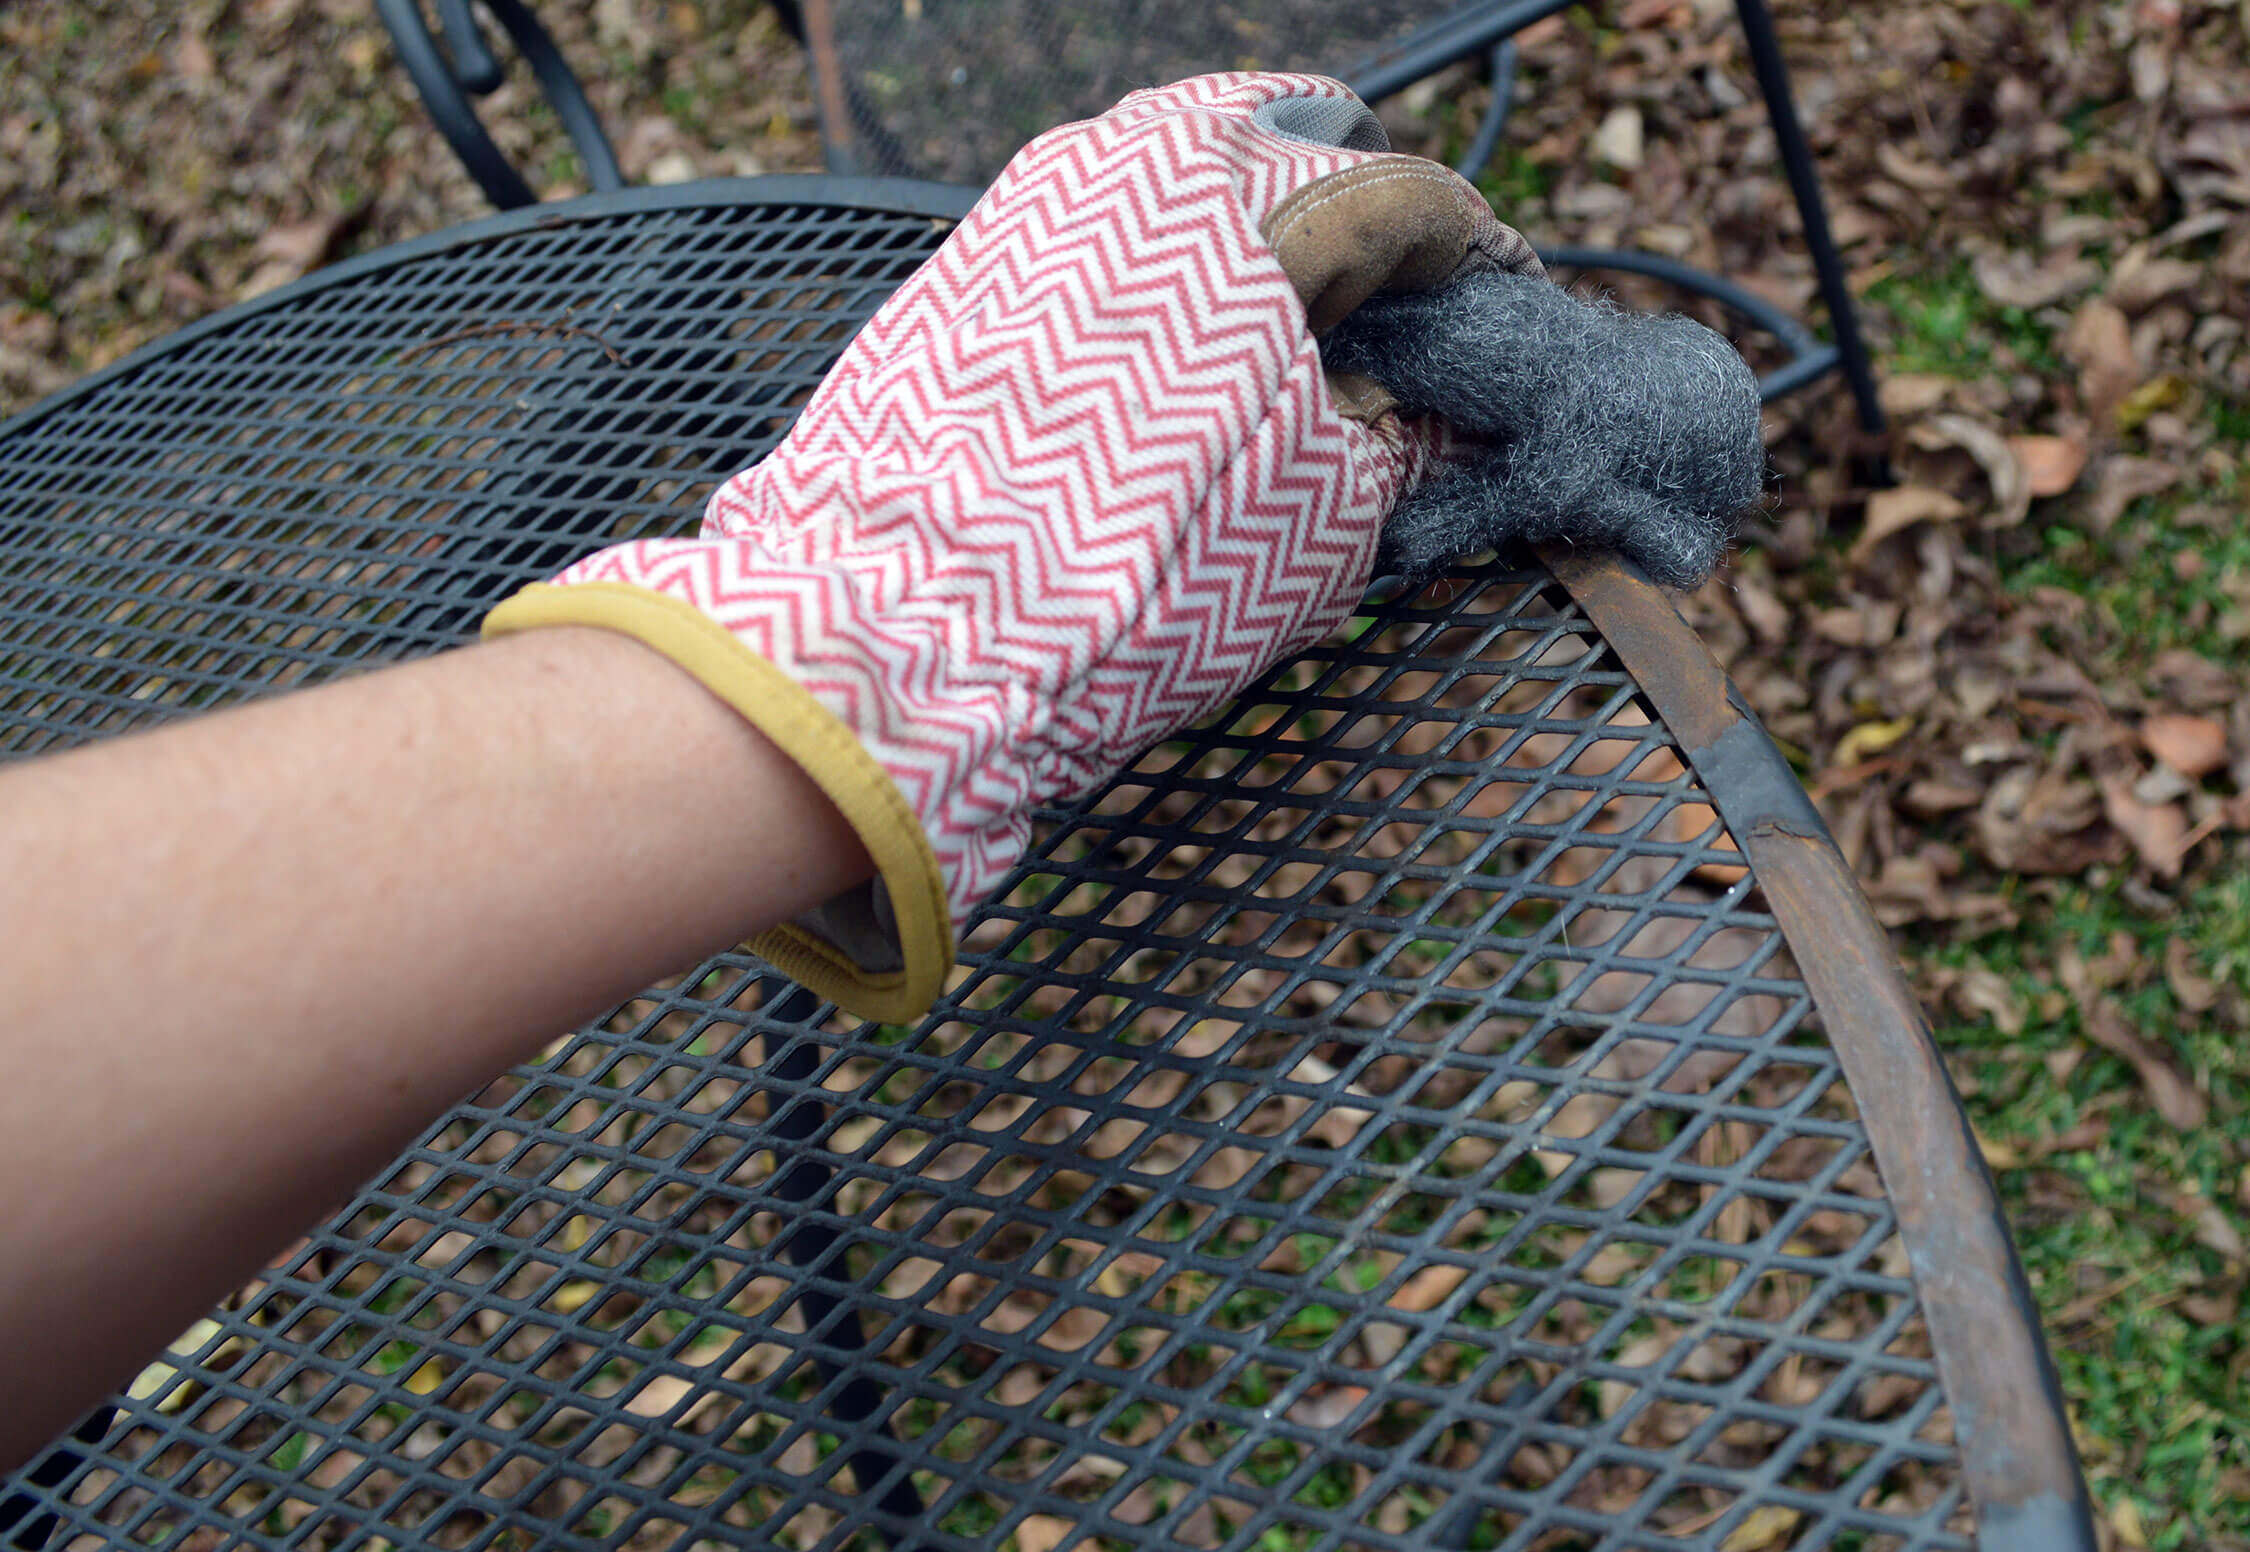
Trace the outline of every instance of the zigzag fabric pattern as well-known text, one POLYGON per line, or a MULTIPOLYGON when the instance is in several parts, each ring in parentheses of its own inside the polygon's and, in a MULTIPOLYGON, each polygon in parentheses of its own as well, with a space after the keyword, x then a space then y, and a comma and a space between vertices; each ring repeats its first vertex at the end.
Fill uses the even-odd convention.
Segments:
POLYGON ((1305 183, 1378 156, 1281 137, 1251 120, 1258 107, 1284 97, 1350 97, 1342 84, 1319 77, 1237 73, 1136 93, 1103 117, 1051 131, 1024 149, 941 251, 864 327, 777 451, 715 494, 699 539, 631 543, 587 558, 554 582, 623 582, 685 600, 798 682, 860 737, 919 820, 937 857, 955 923, 996 886, 1027 845, 1031 807, 1089 791, 1154 741, 1221 704, 1272 662, 1334 629, 1368 580, 1381 521, 1424 456, 1391 419, 1378 428, 1342 419, 1331 404, 1303 305, 1260 234, 1260 218, 1305 183))

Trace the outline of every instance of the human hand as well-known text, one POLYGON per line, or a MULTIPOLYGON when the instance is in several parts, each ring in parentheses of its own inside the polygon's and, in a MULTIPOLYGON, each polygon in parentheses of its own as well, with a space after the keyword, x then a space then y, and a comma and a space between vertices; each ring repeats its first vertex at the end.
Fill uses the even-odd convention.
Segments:
POLYGON ((495 609, 488 635, 569 622, 629 632, 690 670, 808 771, 865 842, 880 879, 750 946, 803 983, 866 1016, 906 1020, 927 1011, 950 967, 956 924, 999 884, 1027 846, 1032 809, 1091 791, 1150 743, 1222 704, 1273 662, 1333 630, 1363 592, 1384 518, 1430 457, 1432 432, 1403 421, 1368 379, 1325 379, 1314 338, 1377 290, 1426 291, 1474 270, 1538 271, 1529 248, 1449 169, 1389 152, 1373 116, 1336 81, 1238 73, 1133 94, 1103 117, 1051 131, 1024 149, 941 250, 867 323, 774 453, 716 493, 697 539, 637 541, 595 555, 495 609))

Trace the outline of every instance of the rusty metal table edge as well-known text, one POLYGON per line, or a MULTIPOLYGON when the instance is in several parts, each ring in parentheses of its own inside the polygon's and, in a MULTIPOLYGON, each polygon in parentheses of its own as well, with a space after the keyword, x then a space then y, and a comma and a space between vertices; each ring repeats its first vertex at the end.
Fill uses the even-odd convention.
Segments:
POLYGON ((1805 791, 1706 646, 1657 587, 1610 557, 1553 546, 1541 556, 1602 634, 1679 744, 1762 886, 1851 1086, 1907 1251, 1950 1406, 1983 1552, 2094 1552, 2096 1540, 2060 1385, 2042 1334, 2038 1308, 2010 1238, 1993 1182, 1938 1050, 1935 1037, 1863 892, 1805 791))

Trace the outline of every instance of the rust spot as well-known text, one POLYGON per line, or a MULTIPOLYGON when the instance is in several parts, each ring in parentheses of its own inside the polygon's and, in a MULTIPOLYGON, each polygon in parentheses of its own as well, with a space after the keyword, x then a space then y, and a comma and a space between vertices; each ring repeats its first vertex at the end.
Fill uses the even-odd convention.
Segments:
POLYGON ((2039 1335, 2035 1305, 2014 1253, 1991 1180, 1920 1007, 1913 997, 1882 929, 1832 841, 1762 826, 1748 837, 1746 851, 1821 1015, 1830 1044, 1840 1059, 1898 1219, 1960 1439, 1967 1484, 1980 1509, 2025 1503, 2040 1497, 2083 1498, 2059 1391, 2039 1335))
POLYGON ((1730 686, 1723 671, 1660 590, 1626 572, 1612 557, 1585 550, 1545 547, 1541 558, 1592 618, 1692 759, 1742 718, 1731 702, 1730 686))
POLYGON ((1801 785, 1736 697, 1722 669, 1661 592, 1608 557, 1554 547, 1542 556, 1602 634, 1674 736, 1750 864, 1812 996, 1858 1106, 1914 1272, 1986 1549, 2092 1547, 2091 1522, 2057 1382, 1992 1183, 1930 1030, 1881 927, 1801 785))

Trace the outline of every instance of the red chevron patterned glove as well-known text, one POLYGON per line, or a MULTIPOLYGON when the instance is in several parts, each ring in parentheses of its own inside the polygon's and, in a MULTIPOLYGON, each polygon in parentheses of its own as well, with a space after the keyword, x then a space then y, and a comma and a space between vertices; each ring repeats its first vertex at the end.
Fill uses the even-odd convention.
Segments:
POLYGON ((1334 629, 1363 592, 1381 523, 1427 452, 1371 382, 1325 381, 1313 337, 1377 289, 1430 289, 1473 267, 1536 268, 1528 248, 1448 169, 1388 152, 1376 120, 1339 82, 1304 76, 1227 74, 1136 93, 1101 118, 1052 130, 1024 149, 940 251, 866 324, 775 452, 716 493, 698 539, 633 542, 593 556, 494 610, 487 635, 567 622, 623 630, 674 657, 803 765, 858 831, 879 868, 877 883, 751 945, 796 979, 865 1017, 919 1017, 943 988, 960 919, 999 884, 1027 846, 1032 808, 1089 792, 1155 740, 1220 706, 1265 667, 1334 629))

